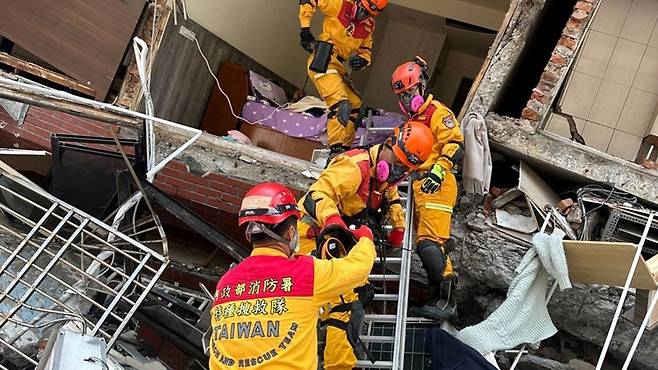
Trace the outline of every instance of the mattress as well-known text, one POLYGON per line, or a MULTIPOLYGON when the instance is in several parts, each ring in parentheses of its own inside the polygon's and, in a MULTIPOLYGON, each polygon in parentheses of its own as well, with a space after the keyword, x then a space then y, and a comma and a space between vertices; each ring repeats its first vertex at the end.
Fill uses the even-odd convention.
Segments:
MULTIPOLYGON (((267 127, 293 137, 302 138, 320 142, 327 146, 326 135, 327 114, 320 117, 315 117, 307 113, 300 113, 292 112, 255 101, 248 100, 243 107, 241 116, 248 121, 261 126, 267 127)), ((383 114, 373 117, 373 123, 374 127, 388 127, 393 128, 401 125, 404 121, 404 116, 398 113, 384 112, 383 114)), ((383 143, 390 133, 384 133, 379 132, 368 135, 368 145, 383 143)), ((365 129, 359 127, 353 146, 359 145, 360 138, 365 129)))

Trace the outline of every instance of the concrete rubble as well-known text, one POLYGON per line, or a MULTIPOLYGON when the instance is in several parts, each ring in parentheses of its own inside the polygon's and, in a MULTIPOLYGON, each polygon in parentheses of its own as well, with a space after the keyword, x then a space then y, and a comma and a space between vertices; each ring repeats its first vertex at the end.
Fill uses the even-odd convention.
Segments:
MULTIPOLYGON (((656 173, 560 137, 541 131, 533 121, 501 116, 490 111, 519 55, 533 26, 533 20, 544 4, 543 0, 515 0, 509 18, 509 24, 492 48, 489 63, 467 110, 484 115, 493 147, 513 160, 522 159, 539 166, 546 166, 591 182, 606 182, 652 203, 658 204, 658 177, 656 173)), ((486 222, 481 199, 465 198, 455 211, 452 231, 455 247, 451 256, 460 275, 457 297, 460 306, 462 325, 482 320, 502 303, 517 266, 530 245, 507 238, 486 222)), ((278 181, 300 191, 306 190, 322 169, 310 163, 204 133, 199 139, 178 158, 188 166, 191 173, 201 175, 215 173, 246 182, 278 181)), ((556 293, 549 305, 551 316, 560 333, 597 348, 604 342, 621 290, 613 287, 577 285, 572 289, 556 293)), ((656 354, 658 350, 658 332, 645 332, 634 357, 633 368, 640 370, 656 369, 656 354)), ((167 126, 157 125, 156 151, 159 161, 190 138, 189 133, 167 126)), ((626 320, 620 320, 610 347, 611 357, 624 361, 638 328, 637 325, 626 320)), ((46 107, 63 109, 61 99, 55 101, 47 96, 37 96, 0 84, 0 96, 46 107)), ((531 370, 540 369, 552 370, 585 369, 586 365, 565 364, 563 359, 556 361, 533 355, 524 356, 518 368, 531 370)), ((93 112, 92 108, 82 111, 70 102, 63 102, 65 111, 111 122, 136 126, 140 121, 110 112, 93 112)), ((412 263, 412 279, 421 284, 428 283, 419 259, 414 253, 412 263)), ((32 346, 42 333, 36 332, 17 345, 26 348, 32 346)), ((20 242, 8 236, 0 236, 0 242, 9 246, 20 242)), ((0 333, 9 337, 15 329, 5 325, 0 333)), ((634 297, 630 296, 625 303, 626 310, 634 306, 634 297)), ((0 263, 6 258, 0 253, 0 263)), ((0 275, 0 289, 4 283, 0 275)), ((595 361, 592 357, 581 360, 595 361)), ((75 280, 75 275, 66 277, 75 280)))
MULTIPOLYGON (((470 315, 475 311, 480 320, 502 303, 508 287, 514 276, 514 270, 529 247, 510 242, 485 223, 481 209, 470 210, 461 208, 454 223, 453 234, 457 247, 451 254, 460 275, 460 285, 458 289, 458 297, 460 308, 465 308, 470 315), (479 307, 473 309, 474 304, 479 307)), ((622 289, 603 286, 588 286, 576 284, 574 288, 561 292, 556 292, 549 305, 549 311, 555 325, 562 331, 584 342, 601 345, 604 341, 622 289)), ((655 369, 655 354, 658 349, 658 332, 645 332, 634 358, 634 369, 644 370, 655 369)), ((637 325, 626 320, 620 320, 609 353, 615 358, 623 361, 638 330, 637 325)), ((422 278, 423 274, 419 259, 415 261, 415 275, 422 278)), ((629 297, 625 304, 625 310, 631 309, 634 303, 633 297, 629 297)))

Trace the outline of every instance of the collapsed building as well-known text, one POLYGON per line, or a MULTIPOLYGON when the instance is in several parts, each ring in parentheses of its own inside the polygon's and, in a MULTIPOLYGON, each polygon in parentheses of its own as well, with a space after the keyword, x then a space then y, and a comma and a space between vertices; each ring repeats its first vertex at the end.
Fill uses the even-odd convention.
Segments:
MULTIPOLYGON (((613 202, 606 183, 635 197, 641 209, 653 209, 658 203, 656 160, 655 87, 652 70, 654 37, 645 30, 655 28, 658 12, 652 1, 600 1, 514 0, 510 6, 461 109, 460 119, 476 112, 484 118, 493 153, 492 198, 508 194, 506 189, 518 187, 520 172, 530 167, 544 183, 538 190, 521 192, 533 203, 550 199, 556 207, 555 194, 577 194, 572 189, 599 183, 604 191, 590 194, 599 201, 574 199, 590 203, 585 215, 594 225, 583 239, 640 242, 643 222, 613 202), (632 52, 634 63, 621 63, 632 52)), ((278 180, 302 194, 323 168, 309 161, 312 148, 305 147, 292 156, 276 153, 252 136, 252 146, 225 137, 230 125, 218 130, 204 127, 205 98, 179 98, 166 93, 169 82, 158 73, 164 71, 191 85, 196 76, 179 76, 192 58, 168 55, 174 45, 196 53, 194 41, 181 42, 180 29, 173 24, 175 14, 193 32, 203 32, 201 27, 186 19, 171 6, 155 2, 145 12, 128 9, 121 16, 128 24, 120 42, 127 47, 133 30, 151 45, 153 34, 162 41, 154 49, 152 90, 159 116, 182 122, 193 121, 208 133, 155 122, 153 149, 157 162, 169 158, 174 151, 189 142, 157 175, 152 185, 142 183, 172 241, 169 256, 173 261, 164 272, 159 301, 169 300, 168 312, 156 304, 135 311, 136 320, 143 324, 136 331, 170 368, 184 368, 203 357, 203 350, 189 344, 199 339, 196 331, 187 338, 178 331, 167 331, 162 324, 176 308, 197 319, 208 299, 198 292, 199 282, 212 290, 217 278, 230 263, 248 255, 246 243, 235 221, 242 195, 256 182, 278 180), (182 308, 181 301, 196 302, 194 310, 182 308), (194 230, 198 235, 187 239, 188 230, 194 230)), ((110 132, 115 132, 131 159, 141 156, 135 140, 141 138, 144 120, 99 103, 95 105, 35 85, 15 74, 3 74, 0 89, 4 110, 0 110, 2 147, 52 151, 39 159, 6 152, 1 158, 68 203, 85 205, 92 196, 72 193, 70 179, 78 175, 75 165, 90 166, 114 152, 114 159, 98 168, 127 169, 110 132)), ((472 195, 463 197, 452 224, 456 248, 451 254, 461 274, 458 296, 464 326, 479 321, 499 306, 522 258, 532 243, 528 233, 511 232, 490 218, 497 208, 494 200, 472 195)), ((572 289, 556 292, 548 306, 559 333, 535 354, 552 360, 525 356, 524 368, 566 368, 568 362, 577 358, 593 364, 606 336, 621 293, 620 289, 603 285, 577 285, 572 289)), ((29 64, 7 53, 0 62, 47 83, 100 101, 115 100, 117 105, 140 111, 141 88, 137 62, 117 51, 113 66, 103 66, 111 75, 124 74, 123 80, 101 83, 74 66, 36 54, 65 73, 50 74, 38 63, 29 64)), ((609 347, 611 361, 624 361, 643 315, 640 308, 635 318, 620 319, 609 347)), ((658 337, 651 331, 645 333, 636 351, 633 366, 638 369, 654 369, 658 337)), ((216 91, 211 77, 198 94, 207 97, 215 115, 225 115, 228 108, 216 91)), ((234 48, 228 55, 230 59, 275 80, 278 76, 234 48)), ((637 290, 625 300, 624 311, 647 306, 655 291, 637 290)), ((657 252, 649 250, 658 243, 656 226, 652 224, 645 242, 647 261, 657 252)), ((83 211, 99 218, 109 216, 109 201, 83 211)), ((416 288, 426 283, 418 261, 414 260, 412 275, 416 288)), ((221 54, 232 47, 224 43, 212 57, 212 70, 218 70, 221 54)), ((99 186, 99 192, 120 192, 120 186, 103 187, 97 182, 81 182, 83 187, 99 186)), ((528 206, 540 226, 547 211, 528 206)), ((87 266, 76 270, 66 262, 64 276, 84 273, 87 266)), ((232 76, 222 67, 218 76, 222 84, 232 76)), ((205 64, 196 57, 194 64, 205 75, 205 64)), ((299 144, 292 138, 275 149, 299 144)), ((76 278, 65 277, 64 282, 70 286, 76 278)), ((577 240, 586 232, 577 228, 577 240)), ((136 289, 149 290, 138 281, 136 289)), ((289 93, 295 87, 284 82, 289 93)))

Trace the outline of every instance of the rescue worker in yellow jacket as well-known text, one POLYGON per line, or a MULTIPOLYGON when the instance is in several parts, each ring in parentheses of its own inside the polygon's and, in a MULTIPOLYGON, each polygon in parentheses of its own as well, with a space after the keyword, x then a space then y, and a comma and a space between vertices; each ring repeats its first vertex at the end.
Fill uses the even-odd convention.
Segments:
POLYGON ((347 61, 352 71, 360 71, 372 62, 372 34, 375 28, 375 18, 386 6, 389 0, 300 0, 299 18, 301 27, 300 38, 302 47, 312 54, 308 60, 308 75, 330 110, 327 126, 328 141, 332 156, 351 148, 355 135, 356 129, 355 125, 362 103, 360 98, 353 86, 343 63, 347 61), (311 20, 318 9, 324 14, 322 32, 317 41, 310 30, 311 20), (325 70, 318 70, 312 67, 315 56, 324 60, 325 70), (332 50, 326 53, 316 51, 318 42, 333 46, 332 50))
POLYGON ((419 173, 425 172, 425 177, 413 183, 415 200, 416 240, 416 250, 428 275, 430 294, 430 301, 420 308, 411 308, 409 313, 437 320, 455 319, 456 315, 456 306, 452 292, 457 281, 452 263, 445 250, 445 243, 450 237, 452 212, 457 200, 458 190, 457 180, 453 173, 458 169, 464 155, 463 136, 459 123, 451 110, 435 99, 428 91, 427 63, 419 56, 414 59, 399 66, 392 75, 392 88, 399 98, 400 107, 412 120, 421 122, 431 129, 434 142, 432 152, 427 161, 419 167, 419 173))
MULTIPOLYGON (((366 218, 371 217, 377 218, 388 217, 394 229, 388 236, 389 243, 400 246, 404 232, 404 211, 401 206, 396 185, 427 159, 431 151, 432 141, 430 129, 422 124, 414 122, 408 122, 400 128, 396 128, 395 133, 385 144, 376 145, 368 149, 356 149, 350 150, 334 158, 316 181, 298 203, 302 217, 298 224, 300 235, 300 253, 307 254, 316 249, 316 241, 318 234, 330 233, 338 236, 348 232, 348 224, 356 225, 367 223, 366 218)), ((326 315, 322 318, 328 324, 324 360, 325 369, 351 369, 355 366, 357 359, 349 342, 346 327, 352 316, 349 306, 359 298, 354 291, 347 289, 325 308, 326 315)))
POLYGON ((218 284, 211 313, 212 329, 209 366, 211 370, 244 368, 265 369, 317 369, 317 324, 320 307, 343 292, 364 284, 371 269, 376 256, 372 232, 365 226, 352 231, 354 238, 358 241, 345 258, 330 260, 318 260, 309 256, 293 256, 298 246, 298 236, 296 223, 300 216, 293 193, 283 185, 274 183, 265 183, 254 186, 243 199, 239 217, 239 225, 247 224, 246 234, 254 248, 249 257, 223 275, 218 284))

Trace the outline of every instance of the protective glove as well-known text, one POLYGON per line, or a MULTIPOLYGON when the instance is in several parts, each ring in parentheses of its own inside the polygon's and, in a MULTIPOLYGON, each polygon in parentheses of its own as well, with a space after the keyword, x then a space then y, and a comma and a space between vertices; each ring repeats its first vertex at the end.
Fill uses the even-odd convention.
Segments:
POLYGON ((352 233, 352 230, 350 230, 342 219, 338 214, 336 214, 329 217, 325 220, 325 224, 323 228, 318 235, 318 238, 321 240, 328 236, 336 238, 342 243, 345 248, 349 250, 353 245, 356 241, 352 233))
POLYGON ((354 230, 351 230, 353 235, 357 241, 364 237, 368 238, 372 241, 374 241, 374 238, 373 233, 369 227, 365 225, 363 225, 358 228, 354 230))
POLYGON ((314 49, 314 45, 316 44, 316 40, 311 32, 309 27, 303 27, 305 28, 301 28, 300 37, 300 43, 303 48, 310 53, 313 53, 314 49))
POLYGON ((421 187, 421 191, 428 194, 433 194, 439 190, 447 172, 441 165, 437 163, 433 166, 424 182, 421 187))
POLYGON ((388 243, 392 246, 398 248, 402 246, 402 244, 404 236, 404 228, 395 228, 389 233, 388 238, 388 243))
POLYGON ((361 70, 366 67, 369 63, 366 59, 360 56, 356 55, 349 57, 349 65, 353 70, 357 71, 361 70))
POLYGON ((329 227, 330 226, 338 226, 346 230, 348 229, 348 227, 343 220, 340 215, 336 214, 329 216, 325 221, 325 228, 329 227))

